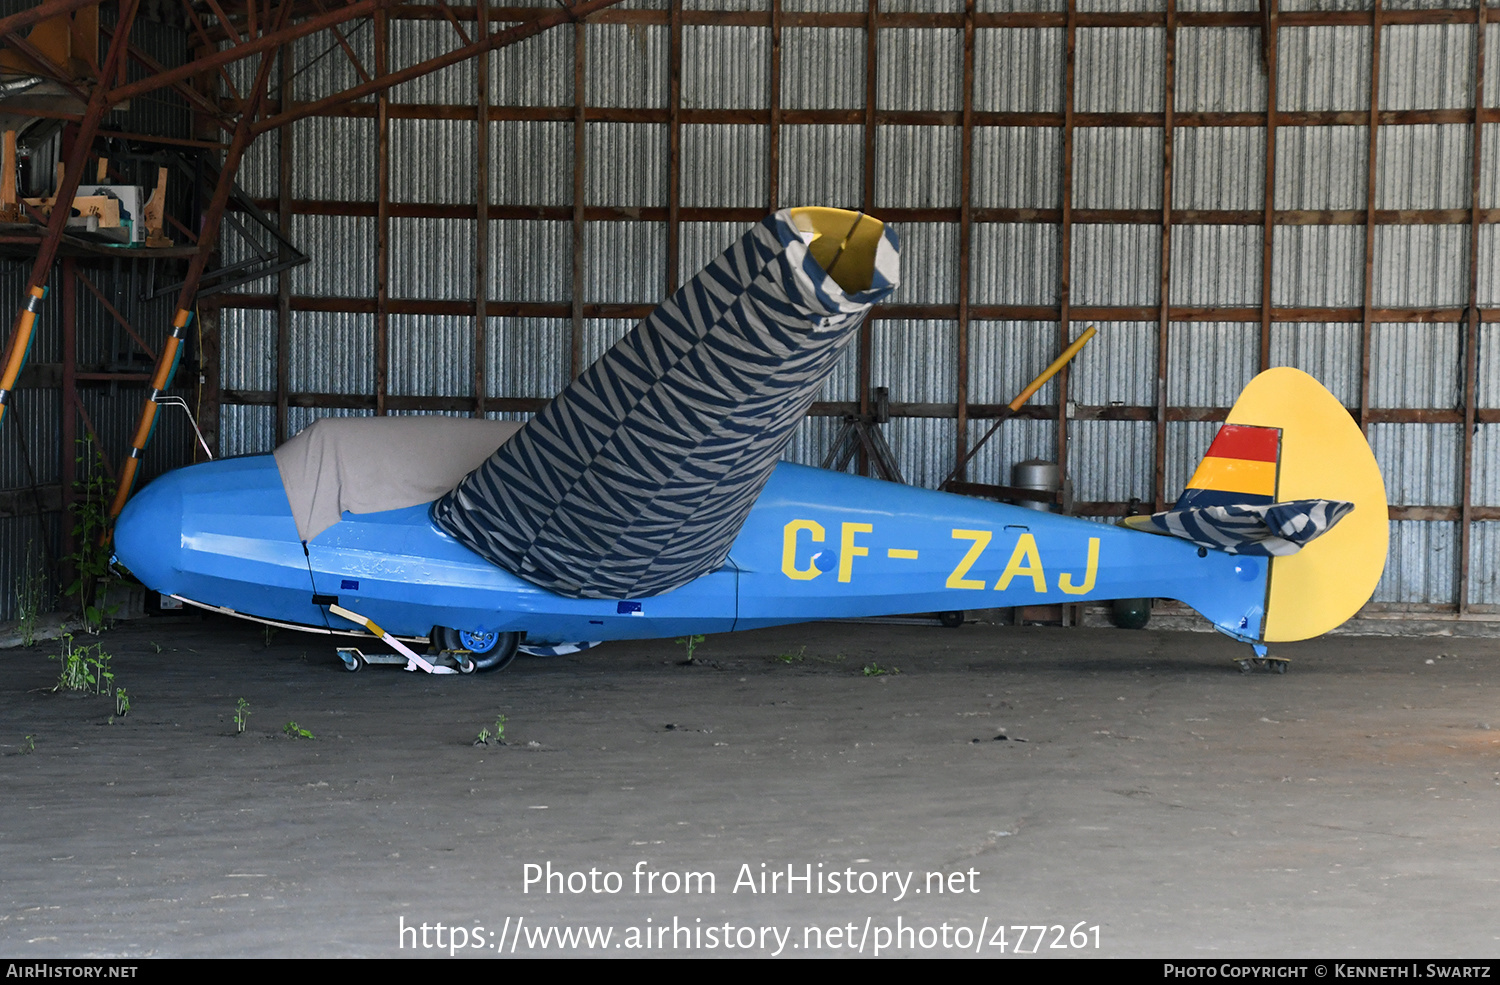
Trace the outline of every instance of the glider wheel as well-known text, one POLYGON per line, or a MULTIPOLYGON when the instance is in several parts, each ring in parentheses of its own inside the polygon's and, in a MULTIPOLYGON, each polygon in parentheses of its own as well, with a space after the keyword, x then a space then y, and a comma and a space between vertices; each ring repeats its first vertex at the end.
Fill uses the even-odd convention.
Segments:
POLYGON ((938 618, 942 626, 949 628, 957 628, 963 625, 965 616, 963 611, 946 611, 938 614, 938 618))
MULTIPOLYGON (((440 650, 467 653, 472 663, 472 669, 480 671, 496 671, 508 666, 518 653, 520 634, 514 633, 462 631, 448 627, 434 627, 433 640, 440 650)), ((463 669, 462 659, 459 668, 464 673, 471 672, 463 669)))

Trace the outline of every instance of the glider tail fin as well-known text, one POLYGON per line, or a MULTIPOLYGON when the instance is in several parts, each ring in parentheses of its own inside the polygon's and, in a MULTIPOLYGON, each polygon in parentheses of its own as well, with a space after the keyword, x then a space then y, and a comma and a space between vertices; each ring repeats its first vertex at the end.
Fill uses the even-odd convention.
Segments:
POLYGON ((1206 547, 1270 558, 1261 641, 1281 642, 1315 637, 1341 625, 1369 600, 1383 572, 1388 546, 1388 508, 1382 476, 1367 441, 1347 410, 1314 378, 1296 369, 1281 367, 1261 373, 1246 386, 1172 511, 1129 520, 1129 526, 1182 537, 1206 547))
POLYGON ((1287 366, 1262 372, 1245 388, 1228 416, 1226 425, 1253 425, 1280 429, 1280 444, 1274 498, 1277 505, 1313 500, 1336 504, 1341 514, 1327 519, 1338 524, 1294 553, 1271 558, 1262 640, 1278 642, 1310 638, 1332 630, 1351 618, 1371 597, 1385 567, 1389 536, 1389 510, 1382 476, 1368 442, 1347 409, 1310 375, 1287 366))

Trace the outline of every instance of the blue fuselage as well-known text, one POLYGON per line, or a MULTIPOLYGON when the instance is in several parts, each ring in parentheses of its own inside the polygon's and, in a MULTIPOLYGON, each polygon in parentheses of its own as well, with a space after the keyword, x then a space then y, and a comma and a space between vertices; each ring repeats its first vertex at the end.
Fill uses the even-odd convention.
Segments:
POLYGON ((784 463, 778 466, 735 541, 727 564, 677 590, 646 599, 573 599, 542 589, 489 563, 433 525, 426 505, 345 517, 303 547, 275 461, 270 455, 223 460, 178 470, 156 479, 128 504, 115 529, 117 559, 150 588, 254 616, 322 628, 354 629, 312 598, 327 595, 398 635, 423 636, 434 626, 487 631, 524 631, 531 643, 659 637, 738 630, 820 619, 1144 597, 1171 598, 1189 604, 1230 636, 1252 641, 1260 637, 1267 580, 1266 560, 1202 550, 1188 542, 1095 522, 784 463))

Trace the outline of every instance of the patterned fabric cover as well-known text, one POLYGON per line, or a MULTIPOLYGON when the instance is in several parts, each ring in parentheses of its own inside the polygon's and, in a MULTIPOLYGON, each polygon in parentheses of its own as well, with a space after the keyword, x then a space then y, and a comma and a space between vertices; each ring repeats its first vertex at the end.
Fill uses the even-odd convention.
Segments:
POLYGON ((898 240, 886 226, 869 290, 846 294, 817 264, 786 211, 760 222, 600 358, 481 466, 432 506, 432 517, 440 527, 495 564, 554 592, 576 598, 641 598, 667 592, 719 567, 790 437, 869 309, 898 284, 898 240))
POLYGON ((1353 502, 1309 499, 1262 505, 1211 506, 1201 508, 1179 509, 1152 515, 1149 519, 1152 528, 1190 541, 1203 547, 1219 549, 1231 554, 1266 556, 1282 556, 1294 554, 1311 541, 1326 532, 1355 508, 1353 502))

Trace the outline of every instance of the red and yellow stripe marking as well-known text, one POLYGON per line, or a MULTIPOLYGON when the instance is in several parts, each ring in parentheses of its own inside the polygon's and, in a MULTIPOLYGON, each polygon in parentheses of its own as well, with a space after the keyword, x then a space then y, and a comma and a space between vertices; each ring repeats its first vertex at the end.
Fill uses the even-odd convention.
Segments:
POLYGON ((1279 429, 1246 425, 1226 424, 1219 431, 1187 487, 1192 489, 1274 498, 1276 491, 1278 452, 1280 434, 1279 429))

